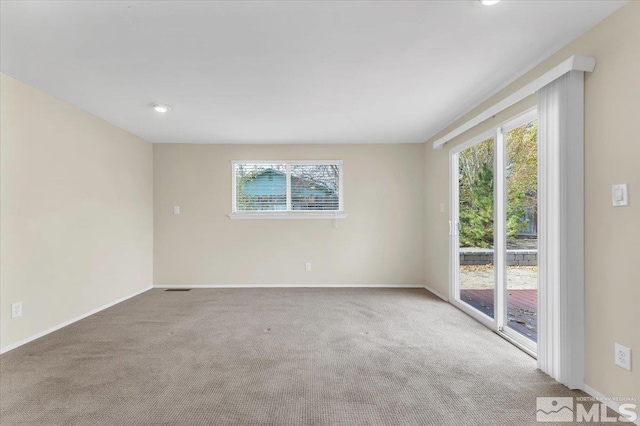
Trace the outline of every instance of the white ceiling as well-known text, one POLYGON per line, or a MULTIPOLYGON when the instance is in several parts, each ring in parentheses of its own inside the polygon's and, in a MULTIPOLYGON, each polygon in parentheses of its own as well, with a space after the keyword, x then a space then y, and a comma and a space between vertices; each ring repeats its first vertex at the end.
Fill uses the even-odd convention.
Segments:
POLYGON ((238 143, 377 143, 423 142, 467 110, 623 5, 626 1, 511 1, 486 8, 477 1, 355 1, 193 2, 183 1, 1 2, 1 71, 152 142, 238 143), (168 103, 174 109, 161 116, 148 106, 154 102, 168 103))

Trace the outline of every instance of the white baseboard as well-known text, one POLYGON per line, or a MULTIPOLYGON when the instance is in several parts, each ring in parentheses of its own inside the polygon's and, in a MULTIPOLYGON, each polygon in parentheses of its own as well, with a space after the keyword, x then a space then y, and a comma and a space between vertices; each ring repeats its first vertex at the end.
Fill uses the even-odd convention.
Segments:
POLYGON ((153 288, 164 289, 182 288, 203 289, 230 288, 426 288, 421 284, 217 284, 191 285, 185 284, 183 285, 154 285, 153 288))
POLYGON ((425 285, 424 288, 438 297, 446 302, 450 301, 449 300, 449 298, 436 291, 429 287, 425 285))
MULTIPOLYGON (((583 391, 596 399, 600 399, 602 403, 603 403, 610 408, 618 413, 619 413, 619 405, 617 402, 613 401, 606 396, 594 389, 585 384, 583 386, 583 391)), ((636 407, 636 412, 639 416, 633 424, 640 425, 640 412, 638 411, 640 408, 640 401, 635 401, 636 407)))
POLYGON ((36 334, 12 344, 6 346, 0 349, 0 354, 3 354, 53 332, 92 315, 115 305, 145 292, 153 288, 153 286, 150 286, 139 291, 116 300, 110 303, 90 311, 86 313, 59 324, 42 332, 36 334))

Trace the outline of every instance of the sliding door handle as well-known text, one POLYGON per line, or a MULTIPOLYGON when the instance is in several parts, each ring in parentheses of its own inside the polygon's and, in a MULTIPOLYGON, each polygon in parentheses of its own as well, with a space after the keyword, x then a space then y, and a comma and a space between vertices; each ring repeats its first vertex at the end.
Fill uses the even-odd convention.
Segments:
POLYGON ((460 223, 457 221, 454 222, 450 220, 449 223, 449 235, 459 235, 460 227, 460 223))

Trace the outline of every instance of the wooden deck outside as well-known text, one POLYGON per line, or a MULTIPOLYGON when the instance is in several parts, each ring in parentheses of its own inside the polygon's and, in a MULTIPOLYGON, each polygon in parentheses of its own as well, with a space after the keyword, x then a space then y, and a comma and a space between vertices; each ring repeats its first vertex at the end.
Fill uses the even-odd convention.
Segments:
MULTIPOLYGON (((507 302, 508 314, 508 326, 514 330, 536 342, 537 340, 537 289, 519 289, 517 290, 508 290, 507 302)), ((461 290, 461 300, 478 310, 494 318, 493 293, 493 289, 474 289, 472 290, 461 290)))

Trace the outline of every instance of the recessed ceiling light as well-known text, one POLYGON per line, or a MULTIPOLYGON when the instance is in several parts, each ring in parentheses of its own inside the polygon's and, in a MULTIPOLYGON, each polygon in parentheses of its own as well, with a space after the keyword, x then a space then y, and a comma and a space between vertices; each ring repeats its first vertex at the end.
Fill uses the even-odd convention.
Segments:
POLYGON ((480 0, 480 1, 482 5, 489 6, 497 4, 500 0, 480 0))
POLYGON ((152 105, 154 110, 160 113, 164 113, 168 112, 171 108, 169 105, 163 104, 154 104, 152 105))

